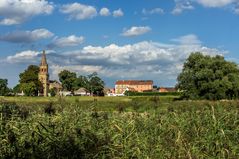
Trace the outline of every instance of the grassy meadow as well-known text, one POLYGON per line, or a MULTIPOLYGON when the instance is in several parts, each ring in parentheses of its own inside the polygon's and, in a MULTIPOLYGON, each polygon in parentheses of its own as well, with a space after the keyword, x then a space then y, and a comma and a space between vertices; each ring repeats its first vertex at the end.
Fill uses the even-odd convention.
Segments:
POLYGON ((58 97, 50 98, 37 97, 33 98, 27 97, 0 97, 0 158, 96 158, 115 159, 119 158, 128 159, 134 159, 187 158, 191 159, 202 158, 239 158, 239 101, 235 100, 231 101, 179 101, 176 96, 166 96, 162 97, 66 97, 62 98, 58 97))

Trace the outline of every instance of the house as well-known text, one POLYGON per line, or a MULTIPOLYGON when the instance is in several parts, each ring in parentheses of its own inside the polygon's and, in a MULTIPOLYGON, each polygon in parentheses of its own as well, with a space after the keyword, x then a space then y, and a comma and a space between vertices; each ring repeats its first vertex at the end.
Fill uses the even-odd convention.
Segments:
POLYGON ((115 87, 115 93, 118 94, 124 94, 124 92, 128 90, 131 91, 139 92, 152 91, 153 87, 153 81, 151 80, 118 80, 117 82, 116 80, 115 87))
POLYGON ((176 88, 172 87, 160 87, 159 90, 159 92, 177 92, 176 88))
POLYGON ((49 90, 54 89, 55 89, 58 94, 63 88, 61 83, 55 80, 50 80, 49 83, 49 90))
POLYGON ((23 91, 20 92, 22 93, 16 93, 16 96, 24 96, 25 95, 23 91))
POLYGON ((60 91, 59 94, 61 96, 73 96, 72 92, 70 91, 60 91))
POLYGON ((104 94, 108 96, 114 96, 115 92, 115 89, 113 88, 104 88, 104 94))
POLYGON ((82 87, 78 89, 79 90, 74 91, 74 95, 77 96, 90 96, 90 94, 88 90, 82 87))

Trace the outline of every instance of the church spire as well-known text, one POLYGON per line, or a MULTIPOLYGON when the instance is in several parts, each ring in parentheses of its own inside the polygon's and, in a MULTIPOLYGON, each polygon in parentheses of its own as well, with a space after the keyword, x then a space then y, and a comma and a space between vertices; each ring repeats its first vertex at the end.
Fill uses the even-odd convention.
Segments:
POLYGON ((49 85, 49 81, 48 66, 46 58, 45 50, 44 52, 43 50, 41 62, 39 69, 41 70, 39 70, 39 74, 38 77, 42 85, 42 88, 44 89, 40 90, 39 94, 40 93, 39 95, 44 95, 45 97, 48 96, 49 85))
POLYGON ((41 66, 43 66, 47 65, 46 54, 45 55, 45 50, 43 50, 43 52, 41 62, 41 66))

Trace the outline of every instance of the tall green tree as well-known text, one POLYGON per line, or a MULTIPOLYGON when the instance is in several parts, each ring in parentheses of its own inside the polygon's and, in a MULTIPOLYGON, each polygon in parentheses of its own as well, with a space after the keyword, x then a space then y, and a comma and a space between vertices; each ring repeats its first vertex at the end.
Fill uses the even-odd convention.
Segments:
POLYGON ((182 72, 177 79, 178 81, 177 88, 181 90, 184 98, 191 99, 208 99, 213 100, 226 99, 239 98, 239 71, 238 67, 235 63, 227 61, 223 57, 218 55, 216 56, 203 55, 203 54, 198 52, 196 53, 192 53, 188 58, 184 64, 182 72))
POLYGON ((87 76, 88 78, 87 87, 89 88, 87 88, 90 92, 91 94, 100 96, 103 95, 104 95, 104 81, 100 78, 96 72, 93 73, 87 76))
POLYGON ((38 87, 34 82, 31 82, 27 83, 23 83, 22 82, 21 87, 26 97, 27 96, 37 96, 38 94, 38 87))
POLYGON ((9 93, 9 89, 7 85, 8 85, 8 80, 6 79, 0 79, 0 96, 5 96, 9 93))
POLYGON ((89 88, 87 87, 88 83, 88 80, 86 76, 81 75, 79 76, 75 79, 75 80, 73 84, 73 89, 76 90, 77 90, 82 87, 85 88, 89 88))
POLYGON ((73 91, 74 89, 74 84, 76 80, 77 76, 76 77, 76 73, 68 71, 69 70, 64 70, 62 71, 58 74, 60 82, 62 83, 63 89, 69 91, 73 91))
POLYGON ((13 93, 18 94, 16 93, 21 93, 22 89, 21 91, 21 87, 20 84, 17 84, 13 89, 13 93))
POLYGON ((19 74, 20 80, 19 79, 20 85, 20 89, 23 90, 24 94, 27 96, 36 96, 38 95, 38 91, 42 89, 42 85, 40 81, 39 80, 38 75, 39 71, 39 67, 35 65, 30 65, 24 72, 19 74))

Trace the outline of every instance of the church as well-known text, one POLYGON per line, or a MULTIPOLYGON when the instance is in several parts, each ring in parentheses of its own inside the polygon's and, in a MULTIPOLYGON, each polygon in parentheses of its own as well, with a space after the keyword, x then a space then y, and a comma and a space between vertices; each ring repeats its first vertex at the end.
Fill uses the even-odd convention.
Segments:
POLYGON ((58 94, 62 89, 62 85, 57 81, 53 81, 49 80, 49 72, 47 60, 45 51, 43 51, 41 61, 39 68, 40 69, 39 72, 38 76, 39 80, 40 81, 42 85, 42 89, 39 92, 39 96, 43 96, 45 97, 49 96, 49 90, 52 89, 54 89, 58 94))

